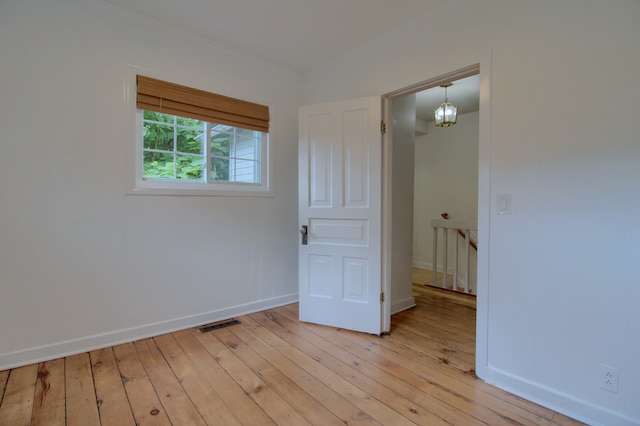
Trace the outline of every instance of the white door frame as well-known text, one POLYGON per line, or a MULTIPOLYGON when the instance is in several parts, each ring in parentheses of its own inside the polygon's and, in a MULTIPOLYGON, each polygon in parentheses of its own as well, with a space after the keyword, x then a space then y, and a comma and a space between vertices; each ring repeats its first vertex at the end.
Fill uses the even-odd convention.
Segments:
MULTIPOLYGON (((487 340, 488 328, 489 239, 491 203, 490 181, 491 163, 491 70, 491 51, 481 61, 471 65, 382 95, 383 107, 382 115, 385 123, 391 123, 390 105, 394 98, 415 93, 472 75, 480 74, 479 152, 478 199, 478 242, 476 318, 476 373, 482 378, 488 366, 487 340)), ((391 261, 392 205, 392 145, 391 130, 383 134, 382 218, 382 287, 385 294, 391 295, 391 261)), ((382 321, 382 330, 389 331, 391 326, 390 301, 388 297, 383 304, 382 321)))

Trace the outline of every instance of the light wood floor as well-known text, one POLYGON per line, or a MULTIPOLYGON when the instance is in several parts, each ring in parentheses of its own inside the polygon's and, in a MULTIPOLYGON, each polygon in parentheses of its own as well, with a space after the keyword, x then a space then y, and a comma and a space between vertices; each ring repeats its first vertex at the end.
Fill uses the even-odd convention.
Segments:
POLYGON ((191 329, 37 364, 0 372, 0 425, 130 425, 139 424, 208 425, 239 424, 320 425, 369 424, 392 425, 477 425, 574 425, 578 422, 485 384, 474 375, 475 297, 417 285, 413 285, 418 307, 393 316, 391 335, 379 337, 302 323, 297 320, 297 304, 240 317, 241 324, 204 333, 191 329))

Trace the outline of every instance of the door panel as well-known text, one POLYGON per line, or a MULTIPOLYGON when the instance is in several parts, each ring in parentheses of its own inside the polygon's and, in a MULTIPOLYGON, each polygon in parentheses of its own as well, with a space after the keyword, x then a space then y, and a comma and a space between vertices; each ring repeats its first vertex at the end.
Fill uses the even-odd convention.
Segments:
POLYGON ((381 164, 381 136, 379 126, 381 118, 381 100, 377 96, 325 104, 300 107, 299 152, 299 226, 307 226, 307 244, 299 245, 300 320, 376 334, 381 332, 381 164))
POLYGON ((368 221, 364 220, 350 219, 351 220, 331 219, 324 218, 322 219, 309 218, 311 234, 311 241, 317 244, 333 244, 357 246, 367 246, 369 241, 368 234, 368 221))
POLYGON ((330 114, 319 114, 308 117, 308 135, 315 135, 308 141, 310 154, 306 160, 308 161, 308 170, 309 178, 306 183, 309 188, 308 194, 310 207, 332 207, 331 191, 332 165, 332 145, 323 142, 331 139, 331 130, 332 118, 330 114))
MULTIPOLYGON (((358 110, 356 111, 350 111, 344 114, 344 133, 343 137, 344 151, 344 183, 345 207, 367 207, 369 200, 369 190, 368 186, 369 178, 369 150, 373 148, 370 147, 365 126, 367 125, 369 116, 368 111, 364 110, 358 110)), ((382 146, 378 143, 377 149, 382 146)))
POLYGON ((308 256, 309 278, 308 296, 311 298, 331 298, 331 292, 330 281, 324 277, 330 276, 333 269, 333 257, 326 255, 314 255, 312 254, 308 256))
POLYGON ((368 263, 367 259, 353 258, 344 257, 343 262, 343 271, 344 275, 343 279, 344 293, 342 296, 344 300, 349 302, 364 303, 368 303, 368 293, 369 289, 366 282, 368 269, 368 263))

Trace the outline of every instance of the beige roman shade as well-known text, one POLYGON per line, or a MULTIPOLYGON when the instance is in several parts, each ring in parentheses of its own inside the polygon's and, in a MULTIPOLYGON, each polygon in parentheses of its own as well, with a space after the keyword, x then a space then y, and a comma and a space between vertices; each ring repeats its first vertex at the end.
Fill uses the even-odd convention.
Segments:
POLYGON ((137 74, 137 108, 157 112, 197 119, 209 122, 264 132, 269 132, 269 108, 265 106, 171 83, 166 82, 137 74))

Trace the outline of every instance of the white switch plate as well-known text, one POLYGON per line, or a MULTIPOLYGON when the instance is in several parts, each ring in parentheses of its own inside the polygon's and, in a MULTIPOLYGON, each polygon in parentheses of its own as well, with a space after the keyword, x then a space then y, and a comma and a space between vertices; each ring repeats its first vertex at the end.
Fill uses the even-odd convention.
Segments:
POLYGON ((510 215, 512 211, 511 208, 511 194, 502 194, 497 196, 497 215, 510 215))

